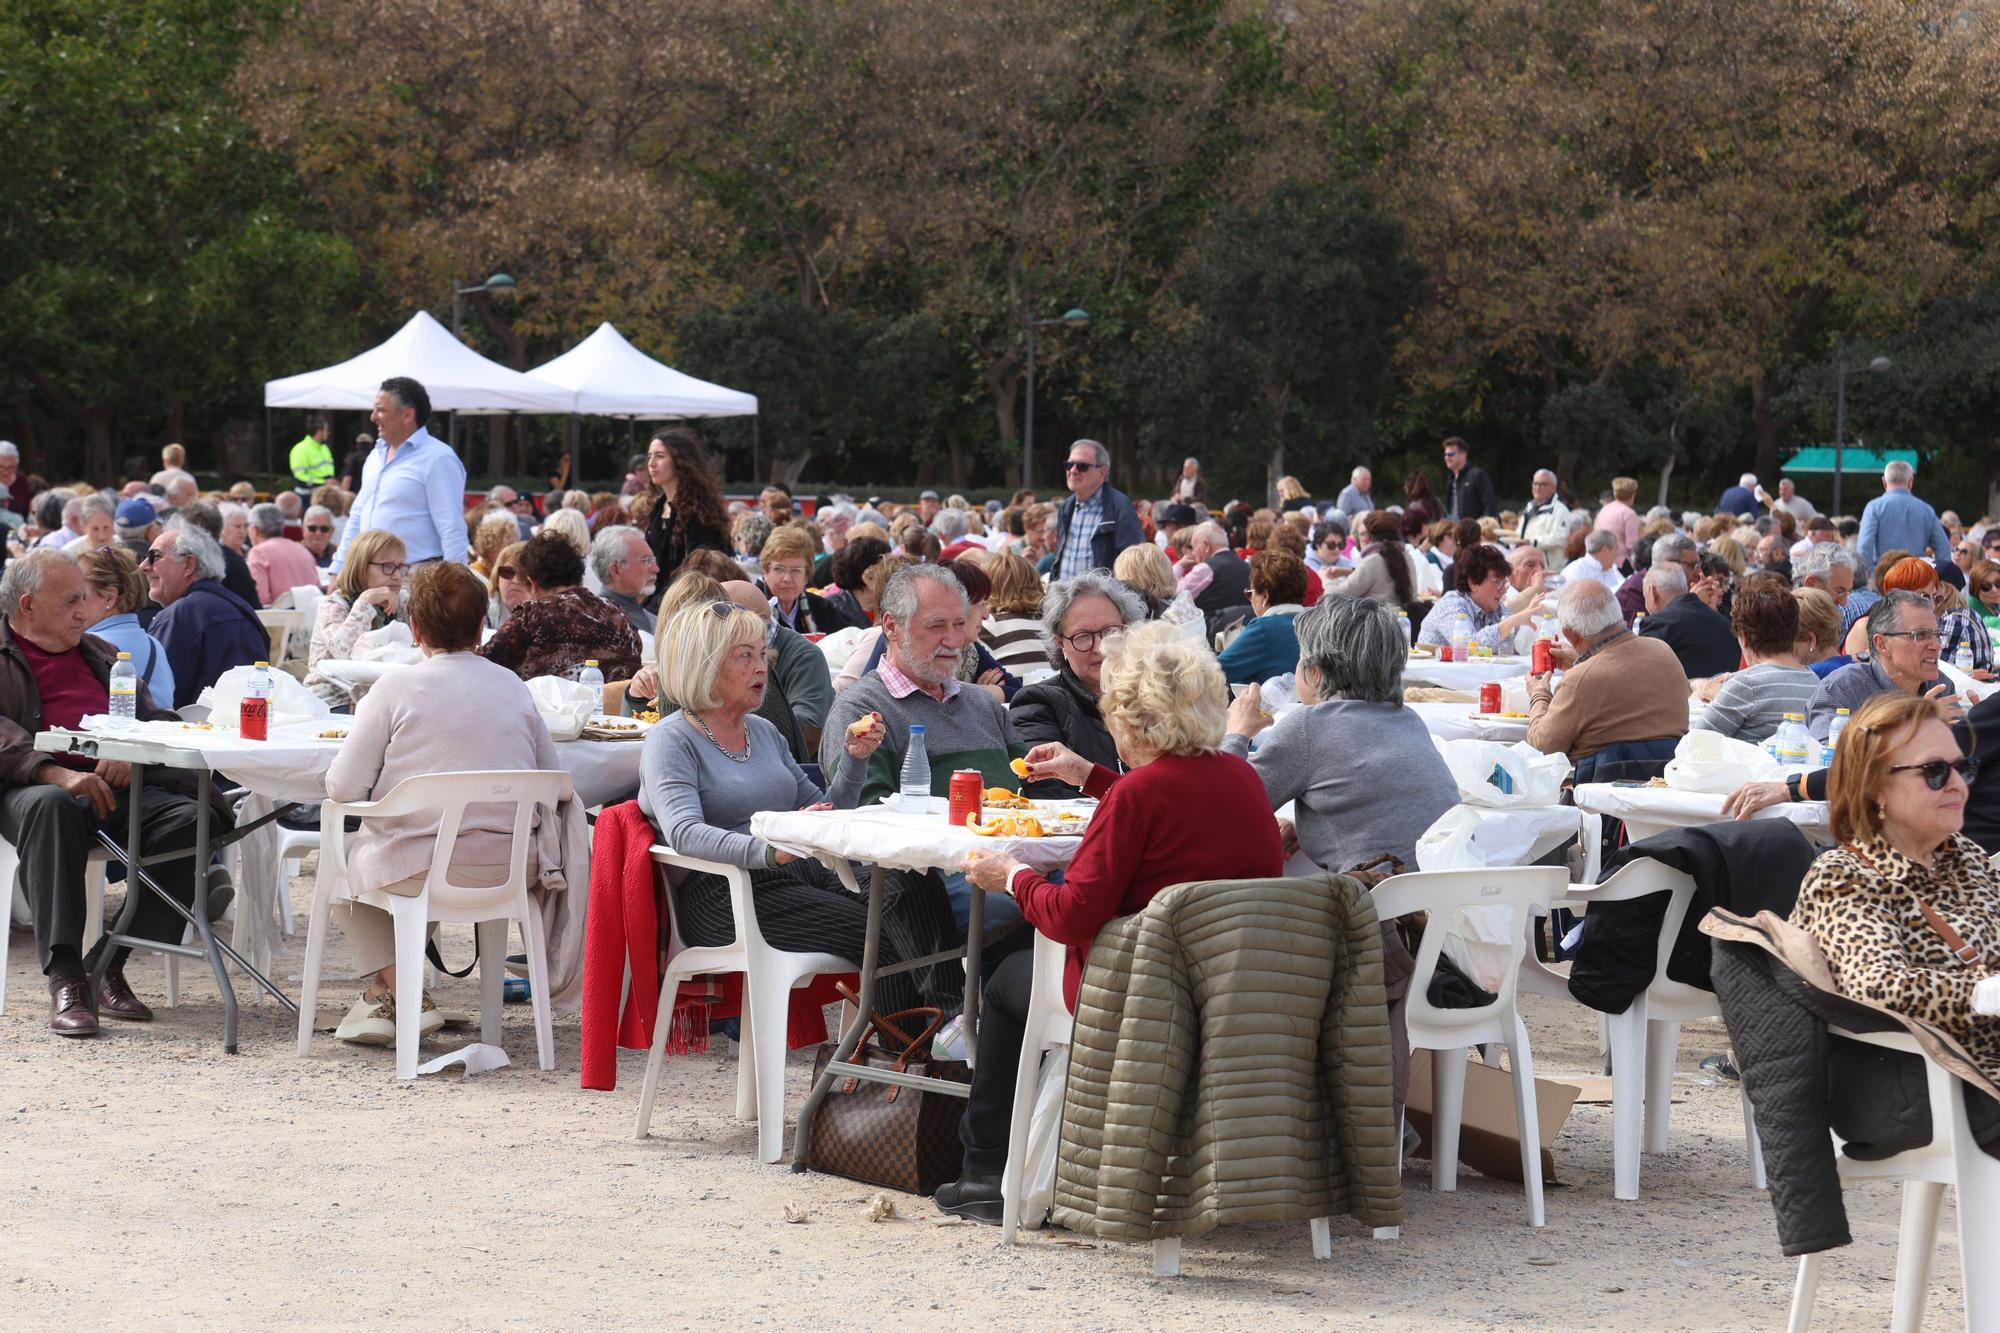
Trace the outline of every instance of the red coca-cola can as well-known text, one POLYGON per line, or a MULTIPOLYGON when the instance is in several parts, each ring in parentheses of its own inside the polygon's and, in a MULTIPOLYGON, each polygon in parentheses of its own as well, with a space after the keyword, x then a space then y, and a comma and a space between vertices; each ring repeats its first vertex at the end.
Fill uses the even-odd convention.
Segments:
POLYGON ((948 820, 956 828, 979 822, 983 806, 984 780, 979 770, 961 768, 952 774, 948 788, 949 806, 948 820))
POLYGON ((1552 644, 1549 639, 1538 639, 1533 642, 1531 653, 1531 672, 1538 675, 1550 673, 1553 669, 1552 644))
POLYGON ((1481 685, 1479 696, 1479 712, 1483 714, 1498 714, 1501 710, 1501 688, 1498 683, 1489 681, 1481 685))
POLYGON ((241 701, 239 719, 239 733, 242 739, 262 741, 268 739, 269 702, 267 698, 246 695, 241 701))
POLYGON ((1449 640, 1439 642, 1437 649, 1437 660, 1442 663, 1447 663, 1453 661, 1452 650, 1449 640))

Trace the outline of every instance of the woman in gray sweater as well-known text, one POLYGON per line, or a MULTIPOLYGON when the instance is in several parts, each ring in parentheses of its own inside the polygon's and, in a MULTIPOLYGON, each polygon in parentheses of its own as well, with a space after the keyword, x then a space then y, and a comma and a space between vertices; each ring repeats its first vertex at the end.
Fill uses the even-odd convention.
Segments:
POLYGON ((1299 615, 1293 625, 1300 645, 1296 683, 1302 706, 1279 722, 1251 754, 1251 738, 1273 723, 1261 710, 1258 686, 1249 686, 1232 706, 1224 749, 1249 759, 1263 781, 1274 809, 1296 801, 1296 829, 1281 828, 1287 842, 1324 869, 1341 871, 1386 853, 1415 868, 1415 841, 1441 815, 1459 802, 1456 784, 1420 717, 1403 705, 1402 676, 1408 650, 1392 606, 1369 598, 1329 597, 1299 615))
MULTIPOLYGON (((748 832, 752 815, 768 809, 853 808, 859 796, 868 761, 886 735, 879 715, 842 738, 847 757, 829 791, 822 791, 797 764, 777 727, 755 713, 768 686, 764 620, 732 601, 692 603, 676 613, 658 636, 659 673, 664 700, 676 708, 646 737, 638 802, 667 845, 681 853, 748 869, 758 927, 769 944, 783 951, 829 953, 860 961, 865 941, 867 908, 826 866, 781 850, 748 832)), ((889 875, 880 946, 884 965, 943 951, 956 938, 949 902, 935 876, 900 874, 889 875)), ((686 944, 711 947, 734 940, 729 884, 721 875, 694 871, 679 884, 674 921, 686 944)), ((885 1013, 925 1003, 953 1010, 962 1003, 963 971, 955 962, 882 978, 877 1007, 885 1013)))

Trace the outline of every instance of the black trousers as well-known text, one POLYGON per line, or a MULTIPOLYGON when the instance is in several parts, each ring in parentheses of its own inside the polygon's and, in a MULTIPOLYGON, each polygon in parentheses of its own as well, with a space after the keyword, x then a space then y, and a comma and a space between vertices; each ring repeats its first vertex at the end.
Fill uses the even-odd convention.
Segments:
MULTIPOLYGON (((750 870, 752 904, 761 933, 772 946, 785 951, 833 953, 859 962, 865 949, 867 898, 850 893, 831 870, 816 861, 800 860, 781 867, 750 870)), ((892 871, 887 877, 879 953, 882 966, 952 948, 957 936, 944 884, 934 875, 892 871)), ((718 875, 696 872, 689 875, 678 890, 676 920, 683 940, 690 945, 717 946, 733 942, 734 930, 727 881, 718 875)), ((875 1010, 884 1014, 920 1006, 937 1006, 948 1016, 962 1007, 964 991, 963 965, 955 960, 879 979, 875 1010)))
MULTIPOLYGON (((84 887, 87 854, 98 844, 95 834, 101 827, 122 843, 129 832, 130 789, 121 792, 111 813, 99 821, 87 799, 54 786, 36 783, 0 792, 0 835, 16 848, 21 886, 33 912, 38 953, 44 974, 49 970, 52 950, 59 945, 79 952, 87 914, 84 887)), ((194 798, 146 783, 141 794, 141 850, 144 855, 190 850, 195 843, 197 806, 194 798)), ((186 922, 129 874, 127 892, 141 895, 128 933, 151 940, 179 943, 186 922)), ((193 903, 195 883, 192 856, 146 868, 149 874, 185 907, 193 903)), ((93 966, 97 952, 94 948, 84 967, 93 966)), ((107 934, 112 923, 107 913, 107 934)))
POLYGON ((967 1107, 961 1122, 961 1139, 965 1150, 962 1170, 966 1175, 997 1176, 1003 1171, 1009 1144, 1015 1085, 1025 1036, 1025 1022, 1032 992, 1033 950, 1026 950, 1006 956, 989 975, 984 985, 977 1037, 977 1054, 967 1107))

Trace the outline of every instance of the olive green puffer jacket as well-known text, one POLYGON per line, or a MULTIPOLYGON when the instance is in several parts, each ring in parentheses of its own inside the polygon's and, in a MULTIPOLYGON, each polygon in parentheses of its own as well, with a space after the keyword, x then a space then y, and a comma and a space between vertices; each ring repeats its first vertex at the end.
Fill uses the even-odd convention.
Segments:
POLYGON ((1301 1220, 1346 1213, 1372 1227, 1401 1225, 1401 1193, 1380 933, 1370 897, 1354 879, 1329 873, 1315 878, 1197 882, 1164 889, 1139 913, 1113 921, 1096 938, 1083 976, 1070 1057, 1053 1221, 1066 1228, 1124 1242, 1197 1234, 1224 1223, 1301 1220))

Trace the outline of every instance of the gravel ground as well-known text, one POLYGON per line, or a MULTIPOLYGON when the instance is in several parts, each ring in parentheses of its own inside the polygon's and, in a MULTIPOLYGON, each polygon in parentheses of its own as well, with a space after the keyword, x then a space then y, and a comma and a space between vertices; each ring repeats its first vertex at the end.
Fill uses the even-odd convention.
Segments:
MULTIPOLYGON (((623 1052, 616 1092, 579 1091, 576 1021, 557 1022, 557 1070, 537 1071, 528 1006, 508 1007, 504 1042, 516 1065, 465 1081, 450 1073, 399 1084, 389 1051, 348 1048, 324 1036, 299 1060, 292 1023, 275 1003, 246 1003, 240 1056, 221 1053, 221 1008, 211 982, 187 966, 180 1008, 83 1042, 53 1037, 31 941, 15 931, 0 1042, 0 1326, 108 1325, 257 1328, 382 1326, 411 1320, 492 1327, 761 1325, 860 1328, 925 1319, 1022 1327, 1747 1329, 1783 1327, 1795 1266, 1780 1254, 1767 1198, 1749 1187, 1735 1086, 1711 1084, 1695 1066, 1724 1045, 1719 1023, 1688 1026, 1670 1152, 1647 1159, 1639 1202, 1612 1200, 1609 1105, 1578 1105, 1558 1142, 1545 1230, 1526 1227, 1518 1186, 1463 1172, 1456 1194, 1435 1194, 1421 1160, 1409 1178, 1402 1240, 1378 1243, 1352 1222, 1335 1221, 1333 1260, 1314 1262, 1305 1225, 1226 1228, 1186 1242, 1181 1279, 1153 1279, 1146 1250, 1044 1231, 1005 1251, 991 1230, 937 1218, 926 1200, 896 1195, 893 1220, 868 1220, 869 1187, 754 1161, 754 1127, 733 1120, 735 1055, 727 1042, 671 1063, 649 1140, 630 1137, 645 1052, 623 1052)), ((1829 1258, 1814 1328, 1879 1329, 1889 1322, 1899 1197, 1893 1186, 1867 1185, 1847 1197, 1855 1244, 1829 1258)), ((1537 1067, 1548 1078, 1595 1071, 1595 1026, 1573 1005, 1525 996, 1537 1067)), ((1927 1306, 1933 1329, 1962 1321, 1955 1223, 1949 1201, 1927 1306)), ((130 975, 143 999, 163 1005, 162 962, 136 957, 130 975)), ((329 1028, 353 997, 354 983, 328 982, 319 1018, 329 1028)), ((796 1111, 810 1079, 810 1051, 788 1063, 789 1104, 796 1111)), ((294 994, 303 940, 291 940, 276 973, 294 994)), ((476 1010, 476 984, 451 981, 439 996, 476 1010)), ((448 938, 447 957, 470 957, 469 929, 448 938)), ((339 936, 329 946, 329 977, 348 966, 339 936)), ((426 1056, 468 1039, 443 1033, 426 1056)))

